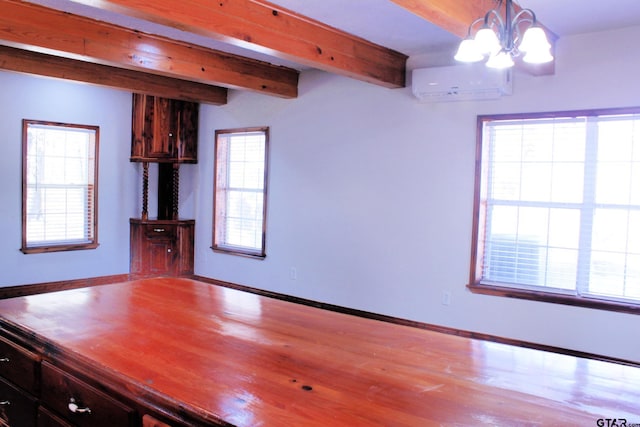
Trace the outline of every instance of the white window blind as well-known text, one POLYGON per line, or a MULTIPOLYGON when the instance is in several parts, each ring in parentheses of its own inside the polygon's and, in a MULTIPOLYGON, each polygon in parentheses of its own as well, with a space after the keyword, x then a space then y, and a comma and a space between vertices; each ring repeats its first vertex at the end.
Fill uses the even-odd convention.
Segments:
POLYGON ((485 119, 482 128, 482 162, 476 271, 480 273, 479 283, 590 298, 640 303, 640 114, 590 114, 586 111, 584 115, 509 119, 485 119))
POLYGON ((265 227, 267 172, 267 128, 245 130, 221 131, 216 132, 216 156, 214 226, 214 239, 213 248, 250 255, 263 257, 265 253, 265 227))
POLYGON ((96 244, 96 150, 98 127, 93 127, 48 123, 24 120, 25 135, 23 145, 23 251, 33 250, 59 250, 96 244))

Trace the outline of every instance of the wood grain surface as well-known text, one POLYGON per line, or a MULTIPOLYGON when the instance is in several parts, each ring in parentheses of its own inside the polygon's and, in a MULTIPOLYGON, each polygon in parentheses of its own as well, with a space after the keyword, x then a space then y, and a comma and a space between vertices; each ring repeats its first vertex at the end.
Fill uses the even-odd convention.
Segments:
POLYGON ((640 372, 639 368, 471 339, 337 313, 181 278, 156 278, 0 300, 0 320, 4 326, 28 332, 32 338, 45 341, 51 351, 72 361, 75 356, 92 365, 99 376, 124 378, 128 391, 165 396, 167 401, 180 402, 180 409, 205 421, 242 426, 311 426, 550 425, 596 425, 599 418, 626 418, 628 423, 640 422, 640 372))

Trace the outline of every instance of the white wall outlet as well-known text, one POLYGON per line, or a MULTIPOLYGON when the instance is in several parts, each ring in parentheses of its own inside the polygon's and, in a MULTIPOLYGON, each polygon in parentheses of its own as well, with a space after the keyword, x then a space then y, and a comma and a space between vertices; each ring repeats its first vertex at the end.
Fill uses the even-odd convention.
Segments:
POLYGON ((442 305, 449 306, 451 303, 451 292, 449 291, 444 291, 442 292, 441 301, 442 305))
POLYGON ((289 276, 290 280, 297 280, 297 270, 295 267, 291 267, 289 272, 289 276))

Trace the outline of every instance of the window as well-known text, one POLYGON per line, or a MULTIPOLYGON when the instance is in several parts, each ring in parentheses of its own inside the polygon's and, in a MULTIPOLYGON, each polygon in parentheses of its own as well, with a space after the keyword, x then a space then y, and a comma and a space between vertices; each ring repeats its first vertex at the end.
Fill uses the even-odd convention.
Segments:
POLYGON ((250 256, 265 257, 265 241, 267 174, 268 128, 249 128, 233 130, 216 130, 216 156, 215 160, 213 249, 250 256))
POLYGON ((476 179, 476 212, 470 288, 474 291, 635 312, 640 310, 640 109, 609 110, 500 116, 479 116, 478 121, 479 145, 476 179))
POLYGON ((22 252, 30 253, 97 248, 97 160, 99 128, 94 126, 75 125, 23 120, 23 174, 22 227, 22 252))

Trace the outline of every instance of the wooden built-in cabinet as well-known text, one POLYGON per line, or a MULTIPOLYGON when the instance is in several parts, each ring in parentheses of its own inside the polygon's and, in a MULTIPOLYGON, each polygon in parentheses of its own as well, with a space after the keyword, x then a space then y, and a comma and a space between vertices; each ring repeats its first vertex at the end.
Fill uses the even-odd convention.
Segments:
POLYGON ((141 217, 130 220, 130 271, 135 274, 147 276, 158 275, 184 275, 193 274, 193 244, 195 221, 180 219, 178 210, 179 198, 179 169, 182 163, 197 163, 197 135, 199 104, 195 103, 141 94, 133 94, 132 109, 132 126, 131 161, 143 163, 143 196, 141 217), (150 220, 148 212, 149 163, 158 163, 157 217, 150 220))
POLYGON ((193 274, 194 256, 194 234, 195 220, 145 220, 131 218, 130 223, 130 239, 131 243, 130 262, 131 273, 146 276, 153 276, 164 275, 177 276, 193 274))
POLYGON ((142 94, 133 94, 131 161, 150 162, 197 163, 197 142, 199 103, 183 101, 142 94))
POLYGON ((97 381, 93 386, 77 376, 73 371, 57 365, 45 355, 40 355, 0 336, 0 426, 17 427, 141 427, 153 426, 162 427, 172 427, 151 415, 154 410, 145 406, 113 389, 104 387, 97 378, 86 378, 92 382, 97 381))
POLYGON ((40 360, 38 356, 4 338, 0 337, 0 426, 36 426, 37 402, 36 397, 39 387, 39 368, 40 360))

